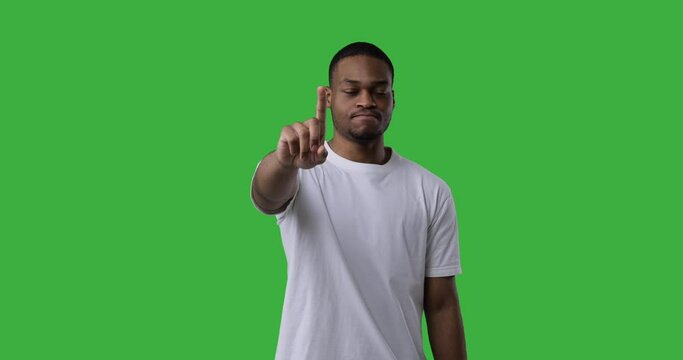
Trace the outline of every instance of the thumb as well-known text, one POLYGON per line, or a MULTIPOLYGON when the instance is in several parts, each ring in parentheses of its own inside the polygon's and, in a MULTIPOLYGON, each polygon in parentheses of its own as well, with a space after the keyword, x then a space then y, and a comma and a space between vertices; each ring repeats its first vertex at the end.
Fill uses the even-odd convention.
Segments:
POLYGON ((328 154, 328 153, 324 145, 320 146, 319 146, 316 152, 316 158, 319 159, 320 159, 320 163, 324 162, 328 154))

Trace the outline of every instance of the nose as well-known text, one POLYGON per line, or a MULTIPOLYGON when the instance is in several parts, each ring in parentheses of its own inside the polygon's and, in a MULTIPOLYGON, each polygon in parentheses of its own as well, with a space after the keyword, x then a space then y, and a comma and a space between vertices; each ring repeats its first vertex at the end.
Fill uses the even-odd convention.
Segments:
POLYGON ((372 108, 376 107, 376 104, 371 92, 366 90, 361 90, 360 94, 358 98, 357 105, 366 108, 372 108))

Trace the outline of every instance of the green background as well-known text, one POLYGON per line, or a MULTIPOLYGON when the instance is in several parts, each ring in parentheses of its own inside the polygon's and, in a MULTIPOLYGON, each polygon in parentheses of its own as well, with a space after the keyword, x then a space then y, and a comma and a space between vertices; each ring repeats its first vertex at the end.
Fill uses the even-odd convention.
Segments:
MULTIPOLYGON (((275 219, 255 211, 249 198, 250 180, 258 160, 275 147, 282 126, 314 116, 317 85, 326 85, 329 60, 339 48, 353 41, 370 41, 384 49, 395 64, 396 110, 385 143, 447 181, 454 194, 459 220, 463 273, 457 279, 470 359, 680 359, 681 311, 681 63, 681 9, 672 1, 464 1, 407 3, 360 1, 336 2, 105 2, 2 2, 0 14, 0 359, 273 359, 286 281, 286 262, 275 219)), ((425 326, 425 353, 432 359, 425 326)))

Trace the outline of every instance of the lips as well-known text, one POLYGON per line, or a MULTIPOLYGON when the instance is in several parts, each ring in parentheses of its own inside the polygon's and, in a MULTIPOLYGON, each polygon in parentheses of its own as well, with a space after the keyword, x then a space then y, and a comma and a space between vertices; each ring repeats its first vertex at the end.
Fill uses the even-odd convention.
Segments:
POLYGON ((369 117, 376 119, 380 118, 376 115, 372 113, 362 113, 360 114, 356 114, 352 116, 353 118, 360 117, 368 118, 369 117))
POLYGON ((379 122, 379 119, 372 115, 357 115, 352 118, 352 120, 361 123, 366 123, 370 124, 370 123, 374 124, 379 122))

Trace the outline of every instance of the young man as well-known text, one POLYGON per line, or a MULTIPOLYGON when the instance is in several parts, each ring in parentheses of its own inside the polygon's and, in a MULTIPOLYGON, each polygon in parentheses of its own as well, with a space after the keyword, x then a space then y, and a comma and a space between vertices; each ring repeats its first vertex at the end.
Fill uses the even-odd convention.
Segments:
POLYGON ((425 359, 422 344, 421 322, 423 309, 427 320, 430 344, 436 360, 466 359, 464 332, 454 276, 461 273, 455 205, 450 188, 445 182, 419 165, 399 155, 394 149, 384 146, 383 134, 389 126, 395 104, 393 86, 394 68, 384 52, 372 44, 360 42, 347 45, 333 57, 329 70, 329 87, 319 87, 316 117, 286 126, 282 129, 276 150, 266 155, 258 164, 252 180, 252 202, 261 212, 277 216, 287 261, 287 284, 275 360, 398 360, 425 359), (325 116, 327 107, 331 108, 335 137, 326 142, 325 116))

